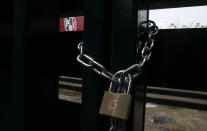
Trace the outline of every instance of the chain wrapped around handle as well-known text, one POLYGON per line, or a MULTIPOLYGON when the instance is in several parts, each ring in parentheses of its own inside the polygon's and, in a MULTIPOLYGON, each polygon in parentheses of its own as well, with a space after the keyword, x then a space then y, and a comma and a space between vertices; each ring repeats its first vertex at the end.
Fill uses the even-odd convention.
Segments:
MULTIPOLYGON (((124 70, 123 74, 122 75, 124 76, 128 74, 130 74, 132 77, 134 79, 138 77, 142 74, 142 69, 144 66, 149 60, 151 56, 151 51, 154 45, 154 37, 158 32, 158 26, 156 26, 155 22, 150 20, 140 23, 140 27, 144 29, 139 33, 137 47, 137 56, 141 56, 141 59, 135 64, 124 70), (142 36, 144 39, 144 37, 148 39, 145 39, 141 40, 142 36), (146 29, 146 24, 149 27, 147 28, 146 29), (140 53, 142 54, 139 54, 140 53)), ((111 81, 112 82, 116 81, 112 78, 113 76, 113 74, 111 72, 107 71, 105 67, 99 63, 94 60, 94 59, 87 55, 83 53, 84 45, 83 47, 84 43, 82 42, 81 41, 78 45, 78 49, 80 52, 80 53, 77 57, 77 61, 84 66, 90 69, 91 69, 101 76, 102 76, 111 81)))
MULTIPOLYGON (((130 91, 130 88, 127 89, 118 87, 120 88, 114 88, 112 90, 112 84, 122 84, 122 82, 126 82, 129 83, 129 88, 131 83, 131 79, 135 79, 141 76, 143 67, 149 60, 151 56, 151 51, 154 45, 154 37, 158 32, 158 28, 155 23, 154 21, 149 20, 141 23, 140 24, 141 31, 138 35, 137 50, 137 63, 127 68, 128 69, 118 71, 114 74, 106 70, 106 68, 102 65, 94 60, 94 59, 87 55, 83 52, 84 47, 84 43, 80 42, 78 45, 78 49, 80 53, 77 57, 77 61, 85 67, 91 69, 101 76, 111 81, 110 87, 109 89, 110 91, 114 90, 118 92, 122 92, 126 93, 126 90, 128 95, 130 91), (128 75, 128 81, 126 78, 128 75)), ((109 130, 110 131, 125 131, 126 129, 126 121, 121 119, 111 118, 111 126, 109 130)))

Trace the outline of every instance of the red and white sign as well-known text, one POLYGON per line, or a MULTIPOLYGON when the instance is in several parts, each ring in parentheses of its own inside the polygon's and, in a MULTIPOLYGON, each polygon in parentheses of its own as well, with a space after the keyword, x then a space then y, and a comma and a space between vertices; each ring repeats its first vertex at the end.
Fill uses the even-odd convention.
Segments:
POLYGON ((60 32, 64 32, 75 31, 83 31, 84 29, 84 16, 78 16, 76 17, 70 17, 60 18, 60 32))

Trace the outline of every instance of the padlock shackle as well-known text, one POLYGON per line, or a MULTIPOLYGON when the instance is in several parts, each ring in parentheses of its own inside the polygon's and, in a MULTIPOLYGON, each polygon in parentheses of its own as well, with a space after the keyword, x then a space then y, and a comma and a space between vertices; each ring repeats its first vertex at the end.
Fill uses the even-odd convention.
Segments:
MULTIPOLYGON (((116 82, 112 82, 110 83, 109 92, 112 92, 114 85, 115 84, 121 85, 122 84, 122 80, 123 79, 119 78, 124 76, 121 75, 124 73, 124 70, 121 70, 117 72, 113 75, 112 79, 116 82), (118 75, 120 75, 120 77, 119 77, 118 75), (114 83, 117 82, 119 83, 114 83)), ((127 80, 128 83, 127 91, 125 91, 123 92, 129 95, 131 91, 132 79, 132 77, 129 73, 127 77, 128 77, 128 82, 127 80)), ((126 79, 124 79, 125 80, 126 82, 126 79)))
MULTIPOLYGON (((114 82, 117 77, 117 75, 120 75, 124 73, 124 70, 121 70, 117 72, 113 75, 112 80, 113 78, 114 82)), ((112 92, 112 87, 115 85, 112 85, 116 83, 112 82, 110 83, 109 92, 112 92)), ((120 82, 119 78, 117 82, 119 83, 120 82)))
POLYGON ((128 75, 128 79, 129 79, 128 83, 127 94, 128 96, 131 92, 132 81, 132 77, 129 73, 128 75))

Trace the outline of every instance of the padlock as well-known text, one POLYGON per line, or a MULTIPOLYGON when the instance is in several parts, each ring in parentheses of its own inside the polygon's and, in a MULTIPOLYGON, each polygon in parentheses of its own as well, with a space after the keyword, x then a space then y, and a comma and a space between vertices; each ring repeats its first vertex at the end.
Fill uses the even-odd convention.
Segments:
POLYGON ((103 115, 107 115, 108 116, 125 120, 127 120, 129 115, 131 103, 131 96, 129 94, 131 86, 131 82, 132 80, 131 75, 128 75, 129 80, 128 83, 127 91, 128 92, 124 93, 111 92, 113 86, 113 82, 111 82, 110 86, 109 91, 105 91, 101 106, 100 111, 99 113, 103 115))

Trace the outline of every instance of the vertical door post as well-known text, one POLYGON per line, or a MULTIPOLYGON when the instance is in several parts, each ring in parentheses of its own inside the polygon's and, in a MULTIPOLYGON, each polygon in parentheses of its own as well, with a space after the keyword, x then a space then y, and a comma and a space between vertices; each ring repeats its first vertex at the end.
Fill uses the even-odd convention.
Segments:
MULTIPOLYGON (((143 21, 145 21, 148 19, 147 6, 146 0, 113 0, 112 3, 112 35, 111 56, 111 66, 112 72, 117 72, 118 70, 125 69, 132 65, 136 63, 136 51, 137 33, 139 32, 139 28, 138 24, 143 21)), ((142 131, 144 128, 144 124, 145 102, 145 88, 144 83, 142 78, 138 80, 133 80, 133 91, 132 95, 133 99, 132 109, 128 123, 128 130, 132 131, 142 131)))

